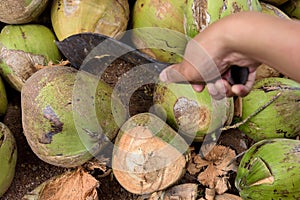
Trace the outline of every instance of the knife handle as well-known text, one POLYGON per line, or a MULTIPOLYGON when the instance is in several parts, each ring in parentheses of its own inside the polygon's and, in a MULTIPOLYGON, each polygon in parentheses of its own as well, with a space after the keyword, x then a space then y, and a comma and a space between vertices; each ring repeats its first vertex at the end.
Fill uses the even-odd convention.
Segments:
POLYGON ((234 65, 233 64, 230 68, 230 75, 231 75, 229 80, 228 81, 231 85, 238 84, 243 84, 243 85, 247 82, 249 73, 249 69, 246 67, 242 67, 234 65))

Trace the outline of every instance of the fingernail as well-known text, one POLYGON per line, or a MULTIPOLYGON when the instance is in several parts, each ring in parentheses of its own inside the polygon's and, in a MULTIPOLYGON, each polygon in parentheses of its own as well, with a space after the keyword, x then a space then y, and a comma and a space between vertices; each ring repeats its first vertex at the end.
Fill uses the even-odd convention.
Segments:
POLYGON ((167 71, 166 73, 167 70, 166 69, 164 70, 160 73, 159 77, 162 82, 168 82, 167 71))

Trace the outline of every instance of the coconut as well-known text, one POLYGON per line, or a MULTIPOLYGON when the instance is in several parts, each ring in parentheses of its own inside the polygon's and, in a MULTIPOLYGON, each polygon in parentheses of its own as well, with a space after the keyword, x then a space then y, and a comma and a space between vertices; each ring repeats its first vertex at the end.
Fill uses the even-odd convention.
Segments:
POLYGON ((262 1, 271 5, 273 5, 277 7, 287 2, 289 0, 264 0, 262 1))
POLYGON ((21 200, 48 200, 69 199, 76 199, 97 200, 99 199, 96 188, 99 187, 99 183, 92 175, 87 172, 82 168, 79 168, 73 171, 68 171, 60 175, 55 176, 47 180, 30 192, 27 193, 21 200))
POLYGON ((185 84, 178 84, 174 83, 168 84, 160 83, 155 87, 154 95, 155 113, 163 119, 166 119, 167 123, 176 130, 178 130, 185 137, 190 140, 201 142, 206 134, 212 133, 224 125, 227 125, 231 123, 234 111, 233 98, 225 98, 218 101, 213 99, 206 88, 200 94, 194 91, 191 85, 185 84))
POLYGON ((192 38, 207 27, 207 26, 220 19, 233 13, 244 11, 261 11, 260 1, 256 0, 226 0, 228 1, 218 0, 205 1, 199 0, 188 0, 187 5, 185 11, 185 23, 184 28, 187 35, 192 38))
POLYGON ((120 37, 125 30, 126 30, 129 18, 129 5, 127 0, 72 0, 66 1, 58 0, 54 0, 52 4, 51 13, 51 19, 53 28, 55 33, 57 37, 60 41, 71 35, 78 33, 87 32, 91 32, 98 33, 112 37, 116 38, 120 37))
POLYGON ((112 95, 112 88, 107 85, 93 76, 85 72, 81 72, 69 67, 52 67, 42 69, 37 72, 27 80, 21 92, 22 122, 24 133, 29 144, 34 153, 41 159, 46 162, 57 166, 70 167, 79 166, 87 161, 104 149, 117 134, 120 125, 125 119, 125 112, 120 102, 117 98, 112 95))
POLYGON ((1 165, 0 170, 0 197, 5 193, 10 186, 14 177, 15 173, 15 168, 17 160, 17 148, 15 140, 13 135, 7 126, 0 122, 0 161, 1 165))
POLYGON ((291 138, 296 136, 300 130, 300 106, 299 102, 300 98, 300 84, 292 80, 284 78, 271 77, 260 80, 256 82, 251 91, 247 96, 242 98, 242 115, 241 119, 244 120, 259 109, 263 107, 280 93, 280 95, 274 102, 262 109, 259 113, 252 117, 245 123, 238 128, 253 140, 257 141, 268 138, 291 138))
POLYGON ((256 78, 255 76, 256 81, 266 78, 273 77, 279 77, 283 75, 277 70, 272 67, 269 67, 271 66, 264 64, 262 64, 258 66, 256 70, 256 78))
POLYGON ((171 0, 160 1, 154 0, 137 0, 133 8, 132 15, 132 38, 133 42, 137 49, 138 49, 156 59, 160 61, 173 63, 182 61, 182 56, 184 52, 187 41, 184 34, 184 29, 183 25, 184 21, 184 17, 183 13, 185 5, 185 1, 171 0))
POLYGON ((133 116, 124 123, 120 130, 116 139, 113 151, 112 167, 114 175, 120 184, 127 190, 132 193, 139 194, 149 194, 158 191, 163 190, 177 182, 185 173, 186 159, 189 152, 189 146, 175 131, 162 120, 156 116, 150 113, 141 113, 133 116))
POLYGON ((287 1, 284 5, 283 4, 281 9, 286 13, 286 14, 292 18, 300 19, 300 0, 291 0, 287 1))
POLYGON ((0 64, 0 71, 3 76, 12 87, 19 91, 20 91, 24 83, 31 75, 37 71, 36 65, 46 65, 50 62, 56 63, 60 61, 61 57, 60 53, 55 43, 55 36, 51 30, 45 26, 41 25, 31 24, 27 24, 25 25, 6 25, 2 30, 0 36, 0 46, 1 50, 0 55, 0 59, 2 62, 0 64))
POLYGON ((6 112, 8 103, 6 93, 5 87, 1 77, 0 75, 0 116, 4 115, 6 112))
POLYGON ((28 23, 32 21, 38 17, 45 9, 48 3, 48 0, 4 0, 6 1, 1 1, 0 6, 0 21, 10 24, 21 24, 28 23))
POLYGON ((290 19, 290 18, 284 11, 273 5, 268 3, 261 2, 260 5, 261 3, 262 11, 263 13, 268 14, 282 18, 290 19))
POLYGON ((270 199, 282 199, 280 200, 300 199, 300 156, 300 141, 298 140, 276 138, 278 139, 267 139, 256 143, 247 150, 242 159, 238 168, 237 175, 235 181, 235 185, 238 190, 240 195, 244 200, 251 199, 261 200, 270 199))

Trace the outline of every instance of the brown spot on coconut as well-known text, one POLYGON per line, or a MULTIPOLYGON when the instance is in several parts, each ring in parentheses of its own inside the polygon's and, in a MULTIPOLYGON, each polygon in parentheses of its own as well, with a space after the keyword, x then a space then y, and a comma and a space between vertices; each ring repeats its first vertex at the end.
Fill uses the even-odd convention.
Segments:
POLYGON ((186 161, 189 147, 187 143, 170 127, 166 123, 156 116, 150 113, 141 113, 130 118, 121 128, 116 139, 113 153, 112 166, 114 175, 120 184, 128 191, 137 194, 147 194, 162 190, 172 185, 182 177, 185 171, 186 161))
POLYGON ((230 124, 232 120, 234 107, 233 102, 233 98, 225 98, 221 100, 214 100, 208 92, 207 87, 203 92, 199 93, 195 92, 191 86, 192 85, 171 83, 171 84, 158 83, 155 89, 153 97, 154 104, 154 111, 160 118, 165 119, 168 124, 176 130, 178 130, 186 139, 200 142, 203 141, 204 136, 215 131, 224 125, 230 124))
POLYGON ((173 107, 175 119, 177 124, 182 127, 182 131, 187 132, 195 132, 199 129, 200 129, 204 128, 208 126, 211 120, 210 112, 209 109, 204 106, 199 106, 197 102, 193 100, 190 100, 184 97, 179 97, 181 98, 178 98, 174 106, 173 107))
POLYGON ((112 93, 112 88, 88 73, 82 72, 69 67, 56 66, 42 69, 37 72, 27 80, 21 92, 22 118, 22 123, 25 136, 32 150, 38 157, 44 161, 54 165, 66 167, 73 167, 81 165, 93 157, 109 144, 111 140, 115 137, 119 129, 119 125, 126 119, 125 111, 119 100, 112 93))

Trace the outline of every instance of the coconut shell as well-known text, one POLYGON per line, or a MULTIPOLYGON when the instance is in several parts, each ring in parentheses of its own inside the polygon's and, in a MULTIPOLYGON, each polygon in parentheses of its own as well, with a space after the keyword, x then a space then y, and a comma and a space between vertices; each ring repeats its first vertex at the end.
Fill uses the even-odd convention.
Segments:
POLYGON ((272 77, 274 78, 266 78, 256 82, 251 91, 247 96, 242 98, 242 120, 244 120, 271 100, 279 93, 282 93, 276 100, 254 116, 249 119, 249 121, 240 126, 239 129, 252 139, 257 141, 268 138, 291 138, 297 136, 300 131, 300 106, 299 102, 300 98, 300 84, 290 79, 272 77))
POLYGON ((85 200, 89 199, 90 200, 99 200, 96 189, 99 185, 98 181, 91 175, 85 171, 81 168, 73 171, 69 171, 62 174, 54 177, 44 182, 33 190, 25 195, 21 200, 45 200, 72 199, 85 200))
POLYGON ((126 30, 129 18, 129 5, 127 0, 71 0, 67 1, 59 0, 55 0, 52 2, 51 13, 51 20, 54 31, 57 37, 60 41, 76 33, 89 32, 99 33, 105 35, 116 38, 119 38, 125 30, 126 30))
POLYGON ((212 132, 226 124, 230 124, 231 122, 234 111, 233 98, 225 98, 219 101, 213 99, 206 88, 200 93, 194 91, 191 85, 174 83, 168 84, 160 83, 156 87, 154 93, 155 113, 167 122, 170 126, 177 130, 185 137, 190 140, 201 142, 206 134, 212 132))
POLYGON ((13 135, 7 126, 0 122, 0 161, 1 165, 0 170, 0 197, 5 193, 10 186, 13 180, 15 173, 15 168, 17 160, 17 146, 13 135))
POLYGON ((126 116, 123 107, 118 99, 112 95, 112 88, 107 85, 93 76, 84 72, 80 72, 70 67, 50 67, 38 71, 26 81, 21 93, 22 117, 22 122, 24 133, 29 144, 34 153, 41 159, 51 164, 66 167, 73 167, 81 165, 93 157, 109 144, 111 140, 115 137, 122 122, 126 116))
POLYGON ((189 148, 188 144, 170 127, 166 123, 156 116, 150 113, 141 113, 131 117, 121 128, 116 139, 113 151, 112 167, 114 175, 120 184, 127 190, 132 193, 139 194, 149 194, 161 190, 163 190, 177 182, 183 175, 185 171, 186 162, 186 158, 189 148))
POLYGON ((47 0, 4 0, 6 1, 1 1, 0 6, 0 21, 1 21, 8 24, 23 24, 28 23, 32 21, 38 17, 45 9, 49 1, 47 0))

